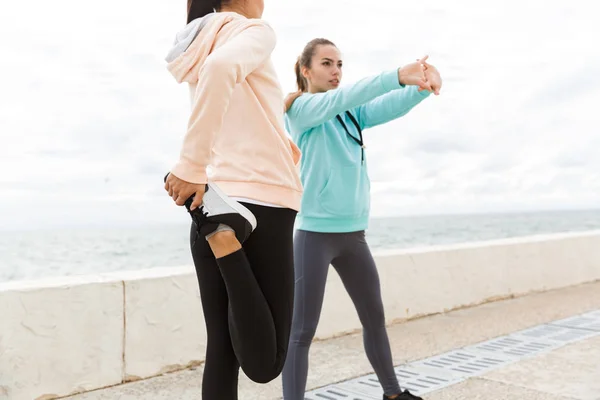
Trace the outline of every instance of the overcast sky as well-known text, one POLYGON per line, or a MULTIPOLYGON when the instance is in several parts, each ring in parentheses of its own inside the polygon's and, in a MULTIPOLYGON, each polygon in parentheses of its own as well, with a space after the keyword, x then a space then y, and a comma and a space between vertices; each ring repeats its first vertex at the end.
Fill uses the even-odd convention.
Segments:
MULTIPOLYGON (((404 118, 365 132, 372 185, 373 216, 592 207, 600 205, 600 109, 600 53, 594 37, 600 36, 600 26, 595 24, 600 6, 588 0, 562 1, 462 1, 432 0, 423 2, 336 0, 266 0, 266 18, 278 32, 278 44, 273 57, 285 91, 294 90, 293 63, 307 40, 324 36, 337 43, 345 57, 345 83, 407 63, 427 53, 445 78, 441 97, 430 97, 404 118)), ((162 190, 162 177, 177 158, 189 111, 187 88, 177 84, 167 71, 164 58, 185 18, 185 0, 106 0, 100 3, 75 0, 36 1, 10 1, 0 17, 0 45, 4 59, 0 67, 0 211, 2 228, 99 223, 167 222, 184 217, 162 190)))

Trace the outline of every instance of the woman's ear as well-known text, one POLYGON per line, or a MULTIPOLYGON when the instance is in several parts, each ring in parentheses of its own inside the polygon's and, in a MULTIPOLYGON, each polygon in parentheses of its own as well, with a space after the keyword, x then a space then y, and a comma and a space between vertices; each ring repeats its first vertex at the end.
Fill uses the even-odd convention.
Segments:
POLYGON ((301 69, 302 76, 307 80, 308 80, 309 76, 309 69, 305 66, 304 65, 301 69))

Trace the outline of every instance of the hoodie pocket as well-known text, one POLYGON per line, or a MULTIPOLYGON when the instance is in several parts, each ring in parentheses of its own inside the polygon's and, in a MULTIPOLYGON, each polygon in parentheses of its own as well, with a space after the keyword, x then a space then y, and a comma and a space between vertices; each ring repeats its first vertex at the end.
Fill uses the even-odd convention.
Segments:
POLYGON ((328 213, 334 216, 347 217, 358 217, 363 216, 369 212, 370 204, 370 184, 365 168, 359 167, 346 167, 344 168, 332 169, 325 185, 318 196, 321 207, 328 213))

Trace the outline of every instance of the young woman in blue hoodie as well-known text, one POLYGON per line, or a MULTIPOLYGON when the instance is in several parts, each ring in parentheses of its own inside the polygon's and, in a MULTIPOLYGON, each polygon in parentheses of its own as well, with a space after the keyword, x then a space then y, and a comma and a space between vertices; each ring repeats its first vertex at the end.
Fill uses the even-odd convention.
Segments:
POLYGON ((363 328, 364 344, 367 356, 384 390, 383 399, 416 400, 420 398, 400 388, 394 369, 386 328, 379 278, 375 263, 365 238, 365 230, 368 226, 370 203, 370 186, 362 130, 391 121, 404 115, 432 93, 439 94, 441 79, 436 68, 426 62, 427 57, 401 68, 363 79, 353 85, 337 89, 342 79, 342 62, 340 52, 333 43, 325 39, 315 39, 307 44, 296 64, 298 93, 287 98, 286 125, 294 140, 303 153, 300 172, 304 190, 300 211, 296 220, 296 232, 294 240, 295 295, 292 331, 287 359, 283 372, 284 400, 303 400, 308 372, 308 353, 320 316, 329 264, 336 269, 355 306, 363 328))

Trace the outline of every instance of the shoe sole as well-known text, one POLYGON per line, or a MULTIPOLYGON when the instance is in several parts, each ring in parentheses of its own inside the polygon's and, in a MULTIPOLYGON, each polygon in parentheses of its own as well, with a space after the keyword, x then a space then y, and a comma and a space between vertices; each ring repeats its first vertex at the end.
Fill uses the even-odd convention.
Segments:
POLYGON ((232 208, 237 212, 251 224, 251 233, 255 230, 257 226, 257 222, 256 218, 252 212, 248 209, 238 202, 232 199, 221 190, 217 185, 212 183, 208 183, 209 188, 215 191, 216 194, 224 200, 226 204, 232 208))

